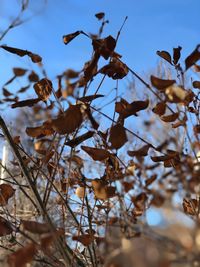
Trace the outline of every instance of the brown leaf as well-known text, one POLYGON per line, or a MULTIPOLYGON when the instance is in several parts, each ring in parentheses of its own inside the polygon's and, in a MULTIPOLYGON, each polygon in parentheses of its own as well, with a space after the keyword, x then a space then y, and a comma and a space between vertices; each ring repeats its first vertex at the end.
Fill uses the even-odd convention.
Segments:
POLYGON ((116 196, 116 188, 112 186, 108 186, 104 181, 99 179, 94 179, 96 180, 92 180, 92 185, 94 192, 96 198, 100 199, 105 200, 109 198, 111 198, 115 196, 116 196))
POLYGON ((77 236, 73 236, 72 239, 73 240, 77 241, 81 243, 85 246, 89 246, 94 240, 94 235, 92 234, 84 234, 77 236))
POLYGON ((188 200, 184 198, 183 201, 182 205, 183 205, 184 212, 189 215, 196 215, 199 213, 197 213, 199 206, 199 202, 195 199, 190 199, 188 200))
POLYGON ((181 55, 181 51, 182 47, 178 46, 177 48, 173 48, 173 63, 176 65, 177 64, 179 60, 181 55))
POLYGON ((34 54, 31 52, 27 50, 24 50, 16 48, 3 45, 1 46, 0 47, 9 52, 17 55, 21 57, 26 56, 26 55, 31 58, 32 62, 37 63, 41 62, 42 60, 42 59, 39 55, 35 54, 34 54))
POLYGON ((135 156, 140 157, 144 157, 148 155, 148 151, 150 147, 150 145, 144 145, 144 146, 137 150, 133 151, 129 151, 127 152, 129 156, 133 157, 135 156))
POLYGON ((75 194, 80 198, 84 198, 85 196, 85 187, 81 186, 77 188, 76 189, 75 194))
POLYGON ((145 185, 146 187, 150 185, 156 180, 157 176, 157 174, 152 175, 150 178, 149 177, 146 181, 145 179, 145 185))
POLYGON ((156 105, 152 110, 154 113, 160 116, 164 115, 166 110, 166 103, 164 102, 160 102, 156 104, 156 105))
POLYGON ((100 69, 99 72, 100 73, 107 75, 109 77, 110 77, 115 80, 117 79, 121 79, 125 77, 128 74, 129 70, 127 66, 127 65, 122 62, 121 63, 118 59, 112 58, 112 60, 111 62, 100 69))
POLYGON ((168 87, 172 85, 177 81, 173 80, 167 80, 158 78, 152 75, 150 77, 152 85, 159 90, 163 91, 168 87))
POLYGON ((4 184, 0 184, 0 205, 3 206, 7 204, 9 199, 14 195, 15 191, 15 189, 13 189, 13 187, 9 184, 2 183, 4 184))
POLYGON ((29 74, 28 78, 30 82, 38 82, 39 80, 39 76, 33 71, 29 74))
POLYGON ((82 97, 77 99, 78 100, 82 102, 90 102, 94 100, 95 99, 102 97, 104 97, 104 95, 98 94, 94 94, 96 95, 91 95, 82 97))
POLYGON ((200 60, 200 45, 197 45, 196 49, 185 59, 185 66, 186 70, 190 68, 192 66, 199 60, 200 60))
POLYGON ((51 124, 48 124, 48 122, 44 122, 46 123, 43 123, 43 125, 36 127, 27 127, 26 130, 27 135, 29 135, 31 137, 36 138, 44 136, 52 135, 54 132, 55 131, 51 128, 51 124))
POLYGON ((175 158, 179 159, 179 153, 177 151, 169 150, 168 149, 168 154, 163 156, 153 156, 151 157, 152 161, 157 162, 162 162, 168 160, 175 159, 175 158))
POLYGON ((85 113, 86 113, 89 120, 93 128, 93 129, 97 130, 99 126, 99 125, 96 121, 93 116, 90 107, 89 109, 89 105, 85 111, 85 113))
POLYGON ((14 94, 10 92, 5 88, 1 89, 3 90, 3 95, 6 97, 12 96, 14 94))
POLYGON ((34 85, 34 87, 33 85, 35 91, 38 96, 38 98, 44 101, 45 101, 50 97, 52 90, 52 82, 49 80, 45 78, 43 79, 42 79, 36 83, 34 85))
POLYGON ((91 60, 85 63, 84 68, 84 72, 83 83, 82 87, 83 86, 96 75, 98 66, 97 66, 99 58, 100 57, 98 53, 94 53, 94 54, 91 60))
POLYGON ((17 93, 23 93, 27 91, 27 89, 31 88, 30 87, 30 83, 29 85, 22 87, 20 87, 22 88, 18 90, 17 93))
POLYGON ((39 234, 48 233, 50 230, 48 224, 44 223, 40 223, 35 221, 31 221, 23 220, 21 222, 21 227, 22 225, 23 229, 35 234, 39 234))
POLYGON ((165 51, 157 51, 157 55, 159 56, 170 63, 171 65, 172 63, 171 54, 170 56, 169 52, 165 51))
POLYGON ((110 130, 110 134, 109 141, 111 143, 111 147, 117 149, 121 148, 127 141, 128 140, 127 137, 125 129, 121 124, 117 124, 113 126, 112 126, 110 130))
POLYGON ((113 55, 114 50, 116 46, 116 41, 113 37, 109 35, 109 36, 103 39, 93 39, 92 43, 94 51, 98 54, 104 57, 106 60, 113 55))
POLYGON ((65 77, 68 79, 73 79, 78 77, 80 73, 81 72, 70 69, 67 69, 64 73, 65 77))
POLYGON ((174 113, 170 115, 162 116, 161 119, 162 121, 167 122, 173 122, 179 117, 179 113, 177 112, 178 113, 174 113))
POLYGON ((194 81, 193 83, 193 87, 196 88, 200 89, 200 81, 194 81))
POLYGON ((135 197, 131 197, 133 198, 131 199, 135 206, 137 210, 139 210, 143 211, 145 208, 145 204, 148 199, 147 195, 145 195, 147 194, 143 192, 139 194, 135 197))
POLYGON ((105 13, 103 12, 98 12, 100 13, 96 13, 95 16, 98 20, 100 20, 104 18, 105 17, 105 13))
POLYGON ((81 109, 81 105, 77 104, 78 105, 70 105, 68 109, 64 112, 64 114, 59 115, 56 119, 52 120, 52 126, 54 130, 60 134, 69 134, 75 131, 81 124, 83 120, 81 109))
POLYGON ((8 260, 7 261, 10 266, 11 267, 25 267, 27 263, 31 262, 33 259, 33 258, 37 252, 37 247, 35 243, 29 243, 31 244, 27 244, 26 246, 19 249, 8 256, 8 260))
POLYGON ((123 99, 120 100, 122 101, 115 103, 115 111, 120 114, 121 119, 122 118, 126 118, 132 115, 133 115, 137 116, 137 112, 138 112, 147 108, 149 104, 149 100, 148 99, 145 101, 135 101, 129 104, 128 102, 123 99))
POLYGON ((66 35, 63 36, 63 41, 65 45, 69 44, 73 39, 82 33, 82 31, 76 31, 76 32, 66 35))
POLYGON ((8 235, 12 233, 13 231, 13 229, 11 223, 1 216, 0 217, 0 237, 8 235))
POLYGON ((81 146, 82 149, 91 157, 92 157, 93 160, 102 161, 106 159, 110 156, 110 154, 107 150, 98 148, 91 147, 85 146, 81 146))
POLYGON ((24 107, 26 106, 31 107, 39 102, 41 100, 38 98, 34 98, 36 99, 30 99, 19 101, 13 104, 12 105, 11 107, 13 108, 24 107))
POLYGON ((24 75, 27 71, 26 69, 18 68, 13 68, 13 72, 15 76, 19 77, 24 75))
POLYGON ((73 139, 66 142, 65 145, 72 147, 75 147, 84 141, 90 138, 94 135, 94 132, 92 131, 88 131, 88 132, 84 134, 73 139))

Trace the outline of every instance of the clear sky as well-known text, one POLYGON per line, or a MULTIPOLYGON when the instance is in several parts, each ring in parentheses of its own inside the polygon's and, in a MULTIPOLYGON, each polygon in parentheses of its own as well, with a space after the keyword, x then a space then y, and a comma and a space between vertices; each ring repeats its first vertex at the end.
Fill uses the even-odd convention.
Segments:
MULTIPOLYGON (((183 47, 183 55, 190 53, 200 41, 200 22, 199 18, 200 0, 122 0, 124 1, 105 0, 30 0, 30 7, 25 17, 33 17, 21 26, 12 30, 8 34, 2 41, 3 44, 31 50, 41 55, 46 69, 51 79, 68 67, 80 69, 85 61, 89 59, 91 48, 85 37, 79 37, 71 44, 66 47, 62 41, 62 35, 78 30, 95 33, 100 23, 99 23, 93 14, 104 11, 110 22, 106 27, 105 36, 111 34, 115 37, 126 15, 128 19, 122 33, 118 44, 117 51, 123 55, 123 60, 140 73, 149 69, 156 65, 159 59, 155 52, 158 50, 165 50, 172 51, 173 47, 180 45, 183 47)), ((19 8, 20 0, 0 0, 0 30, 4 29, 12 16, 16 15, 19 8)), ((19 66, 21 61, 25 64, 30 64, 30 61, 24 58, 21 60, 13 55, 9 55, 4 51, 0 51, 0 71, 1 77, 5 77, 15 61, 19 66)))

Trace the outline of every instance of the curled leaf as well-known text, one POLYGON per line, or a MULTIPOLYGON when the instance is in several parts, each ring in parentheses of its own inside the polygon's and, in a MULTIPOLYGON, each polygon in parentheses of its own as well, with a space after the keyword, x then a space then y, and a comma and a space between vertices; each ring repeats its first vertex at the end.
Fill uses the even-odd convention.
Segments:
POLYGON ((42 79, 36 83, 34 85, 34 89, 36 93, 38 96, 38 98, 44 101, 46 101, 49 97, 51 95, 52 89, 52 82, 49 80, 45 78, 43 79, 42 79))
POLYGON ((173 48, 173 63, 176 65, 177 64, 179 60, 181 55, 181 51, 182 47, 178 46, 177 48, 173 48))
POLYGON ((24 50, 16 48, 3 45, 1 46, 0 47, 9 52, 17 55, 21 57, 26 56, 26 55, 31 58, 32 62, 36 63, 40 63, 42 60, 42 58, 38 55, 31 52, 27 50, 24 50))
POLYGON ((63 41, 65 45, 69 44, 72 40, 82 33, 82 31, 76 31, 76 32, 66 35, 63 36, 63 41))
POLYGON ((110 77, 115 80, 117 79, 121 79, 125 77, 128 74, 129 70, 127 66, 127 65, 115 58, 113 58, 111 62, 100 69, 99 72, 100 73, 107 75, 109 77, 110 77))

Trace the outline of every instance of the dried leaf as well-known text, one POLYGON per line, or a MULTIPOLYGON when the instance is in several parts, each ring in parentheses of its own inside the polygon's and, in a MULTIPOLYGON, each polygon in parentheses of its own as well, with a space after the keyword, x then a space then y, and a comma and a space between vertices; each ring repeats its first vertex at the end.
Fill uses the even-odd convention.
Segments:
POLYGON ((4 184, 0 184, 0 205, 3 206, 7 204, 9 199, 14 195, 15 191, 15 189, 13 189, 13 187, 9 184, 2 183, 4 184))
POLYGON ((13 72, 15 76, 19 77, 24 75, 27 71, 26 69, 18 68, 13 68, 13 72))
POLYGON ((73 39, 82 33, 82 31, 76 31, 76 32, 66 35, 63 36, 63 41, 65 45, 69 44, 73 39))
POLYGON ((96 95, 85 96, 77 99, 78 101, 85 102, 90 102, 94 100, 95 99, 102 97, 104 97, 104 95, 98 94, 94 94, 96 95))
POLYGON ((129 104, 128 102, 123 99, 120 100, 122 101, 115 103, 115 111, 120 114, 120 118, 126 118, 132 115, 133 115, 137 116, 137 112, 138 112, 147 108, 149 104, 149 100, 148 99, 145 101, 135 101, 129 104))
POLYGON ((112 58, 112 62, 111 60, 110 63, 106 65, 99 70, 99 74, 100 73, 107 75, 109 77, 110 77, 115 80, 117 79, 121 79, 125 77, 128 74, 129 70, 127 66, 127 65, 115 58, 112 58))
POLYGON ((103 12, 98 12, 100 13, 96 13, 95 16, 98 20, 100 20, 104 18, 105 17, 105 13, 103 12))
POLYGON ((193 84, 194 89, 195 88, 200 89, 200 81, 194 81, 193 84))
POLYGON ((98 54, 104 57, 106 60, 113 55, 114 50, 116 46, 116 41, 113 37, 109 35, 109 36, 103 39, 93 39, 92 43, 94 51, 98 54))
POLYGON ((76 195, 80 198, 84 198, 85 196, 85 187, 80 186, 80 187, 77 188, 75 192, 76 195))
POLYGON ((16 48, 3 45, 0 46, 0 47, 9 52, 17 55, 21 57, 26 56, 26 55, 31 58, 32 62, 37 63, 41 62, 42 60, 42 59, 39 55, 35 54, 34 54, 31 52, 27 50, 24 50, 16 48))
POLYGON ((107 150, 103 149, 96 148, 85 146, 81 146, 82 149, 91 157, 92 157, 93 160, 102 161, 106 159, 110 156, 110 154, 107 150))
POLYGON ((19 93, 23 93, 27 91, 27 89, 31 88, 30 87, 30 83, 29 85, 23 87, 16 92, 19 93))
POLYGON ((1 89, 3 90, 3 94, 6 98, 7 97, 14 95, 5 88, 1 89))
POLYGON ((51 123, 49 126, 47 122, 45 123, 43 123, 43 125, 36 127, 27 127, 26 130, 27 135, 29 135, 31 137, 36 138, 46 136, 52 135, 54 132, 54 131, 51 127, 51 123))
POLYGON ((152 75, 150 76, 152 77, 150 77, 152 85, 159 90, 164 91, 165 91, 166 88, 173 85, 176 81, 174 80, 167 80, 158 78, 152 75))
POLYGON ((31 107, 39 102, 41 100, 38 98, 34 98, 36 99, 30 99, 19 101, 13 104, 12 105, 11 107, 13 108, 24 107, 26 106, 31 107))
POLYGON ((49 225, 45 223, 40 223, 35 221, 31 221, 23 220, 21 222, 21 227, 22 225, 23 229, 35 234, 39 234, 48 233, 50 231, 49 226, 49 225))
POLYGON ((117 149, 121 148, 127 141, 128 140, 127 137, 125 129, 121 124, 117 124, 113 126, 112 126, 110 130, 110 134, 109 141, 111 143, 111 147, 117 149))
POLYGON ((189 215, 197 215, 197 213, 199 205, 198 201, 196 199, 192 199, 186 200, 188 199, 183 199, 183 204, 182 202, 183 208, 185 213, 189 215))
POLYGON ((90 107, 89 109, 89 105, 85 111, 85 113, 86 113, 89 120, 93 128, 93 129, 97 130, 99 126, 99 125, 96 121, 93 116, 90 107))
POLYGON ((161 119, 162 121, 167 122, 173 122, 179 117, 179 113, 177 112, 178 113, 174 113, 170 115, 162 116, 161 119))
POLYGON ((32 261, 34 257, 37 252, 37 247, 35 243, 31 243, 27 245, 26 246, 19 249, 8 256, 8 260, 7 261, 10 266, 11 267, 25 267, 27 263, 31 262, 32 261))
POLYGON ((154 113, 160 116, 164 115, 166 110, 166 103, 164 102, 160 102, 156 104, 156 105, 152 110, 154 113))
POLYGON ((140 157, 144 157, 148 155, 148 151, 150 147, 150 145, 146 145, 137 150, 133 151, 129 151, 127 152, 129 156, 133 157, 135 156, 140 157))
POLYGON ((182 47, 178 46, 177 48, 173 48, 173 63, 176 65, 177 64, 179 60, 181 55, 181 51, 182 47))
POLYGON ((196 49, 185 59, 185 66, 186 70, 190 68, 192 66, 199 60, 200 60, 200 45, 197 45, 196 49))
POLYGON ((157 55, 159 56, 170 63, 172 66, 172 62, 171 55, 168 53, 170 52, 164 51, 157 51, 157 55))
POLYGON ((8 235, 12 233, 13 231, 13 229, 11 223, 1 216, 0 217, 0 237, 8 235))
POLYGON ((157 174, 152 175, 150 178, 149 177, 146 181, 145 179, 145 185, 146 187, 150 185, 156 180, 157 176, 157 174))
POLYGON ((184 102, 184 101, 186 98, 188 94, 188 93, 189 92, 184 89, 178 86, 171 86, 167 88, 165 92, 167 96, 168 100, 169 101, 173 103, 179 103, 184 102))
POLYGON ((73 240, 77 241, 81 243, 85 246, 89 246, 94 240, 94 235, 92 234, 84 234, 77 236, 73 236, 72 239, 73 240))
POLYGON ((100 199, 105 200, 109 198, 111 198, 115 196, 116 196, 116 188, 112 186, 108 186, 104 181, 99 179, 94 179, 96 180, 92 180, 92 185, 94 192, 96 198, 100 199))
POLYGON ((29 74, 28 78, 30 82, 38 82, 39 80, 39 76, 33 71, 29 74))
POLYGON ((43 79, 42 79, 36 83, 34 85, 34 89, 36 93, 38 96, 38 98, 44 101, 45 101, 50 97, 52 90, 52 82, 49 80, 45 78, 43 79))
POLYGON ((88 131, 88 132, 84 134, 73 139, 66 142, 65 145, 72 147, 76 147, 76 146, 90 138, 94 135, 94 132, 92 131, 88 131))
POLYGON ((59 115, 56 119, 52 120, 52 126, 54 130, 60 134, 69 134, 75 131, 81 124, 83 120, 81 109, 81 105, 77 104, 78 105, 71 105, 64 113, 64 114, 59 115))

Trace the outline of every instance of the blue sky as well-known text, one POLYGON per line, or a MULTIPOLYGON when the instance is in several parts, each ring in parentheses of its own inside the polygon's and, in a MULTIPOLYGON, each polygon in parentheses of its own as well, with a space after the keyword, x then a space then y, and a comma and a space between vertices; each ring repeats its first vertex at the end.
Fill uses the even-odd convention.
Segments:
MULTIPOLYGON (((89 60, 91 48, 87 39, 82 36, 78 38, 71 44, 66 47, 62 42, 62 35, 81 29, 87 32, 95 33, 98 29, 99 23, 94 16, 94 14, 103 10, 110 22, 107 26, 105 32, 105 36, 111 34, 115 37, 126 15, 128 19, 122 33, 118 44, 117 51, 123 55, 123 60, 140 73, 149 69, 155 66, 159 59, 156 55, 156 50, 165 50, 172 51, 173 47, 180 45, 183 46, 183 57, 191 52, 200 41, 200 22, 199 20, 200 0, 165 0, 161 1, 157 0, 126 0, 122 1, 104 0, 83 0, 30 0, 30 9, 24 16, 33 18, 21 26, 10 31, 7 36, 3 39, 2 43, 9 45, 27 49, 36 52, 42 56, 45 67, 51 79, 68 67, 81 68, 85 60, 89 60)), ((19 6, 20 0, 1 0, 0 7, 0 29, 4 29, 12 16, 17 13, 19 6)), ((10 66, 15 62, 19 65, 21 60, 23 64, 30 64, 29 60, 25 59, 20 59, 3 51, 0 51, 0 68, 4 78, 6 76, 10 66)))

